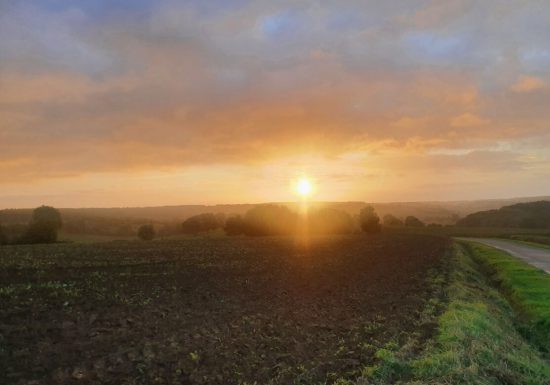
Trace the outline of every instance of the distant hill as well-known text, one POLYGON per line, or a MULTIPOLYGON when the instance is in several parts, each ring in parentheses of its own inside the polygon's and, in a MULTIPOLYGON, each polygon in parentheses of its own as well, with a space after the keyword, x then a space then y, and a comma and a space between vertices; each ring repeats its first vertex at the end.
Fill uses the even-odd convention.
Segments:
POLYGON ((536 201, 538 202, 521 203, 503 207, 497 210, 490 210, 473 213, 458 221, 457 225, 467 227, 489 227, 512 228, 550 228, 550 201, 536 201))
MULTIPOLYGON (((485 210, 497 209, 503 206, 518 203, 538 201, 550 201, 550 196, 546 197, 532 197, 468 201, 430 202, 406 202, 368 203, 359 201, 341 202, 313 202, 309 204, 311 209, 325 206, 329 206, 346 211, 352 215, 356 215, 367 204, 372 205, 381 217, 387 214, 391 214, 401 218, 411 215, 416 216, 426 223, 455 224, 458 219, 475 212, 485 210)), ((180 222, 191 216, 208 212, 230 214, 242 214, 258 204, 222 204, 218 205, 188 205, 145 207, 88 208, 59 208, 65 221, 102 218, 106 220, 122 220, 134 223, 146 221, 161 222, 180 222)), ((5 209, 0 211, 0 224, 28 223, 32 214, 32 209, 5 209)), ((293 202, 275 202, 275 204, 285 205, 292 209, 298 209, 299 203, 293 202)))

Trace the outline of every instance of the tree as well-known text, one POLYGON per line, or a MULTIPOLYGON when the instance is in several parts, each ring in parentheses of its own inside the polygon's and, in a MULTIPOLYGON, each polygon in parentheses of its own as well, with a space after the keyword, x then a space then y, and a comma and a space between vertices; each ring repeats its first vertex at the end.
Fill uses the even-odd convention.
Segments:
POLYGON ((223 226, 224 217, 220 214, 206 213, 193 216, 185 220, 182 224, 182 229, 185 234, 190 234, 195 235, 202 232, 205 232, 217 229, 223 226))
POLYGON ((255 236, 280 235, 287 235, 293 233, 296 229, 298 216, 285 206, 281 206, 268 204, 269 205, 259 205, 247 211, 244 217, 244 229, 246 235, 255 236))
POLYGON ((393 215, 389 214, 388 214, 383 217, 383 222, 384 226, 393 227, 403 226, 404 224, 402 220, 398 218, 393 215))
POLYGON ((313 212, 308 219, 309 228, 312 234, 347 234, 353 232, 353 221, 350 215, 346 211, 330 208, 323 208, 313 212))
POLYGON ((40 206, 33 211, 32 220, 21 240, 24 243, 52 243, 57 241, 57 233, 62 225, 62 220, 60 212, 55 208, 48 206, 40 206))
POLYGON ((373 207, 368 206, 360 210, 359 217, 359 222, 362 230, 367 233, 377 233, 381 231, 380 220, 373 207))
POLYGON ((456 225, 466 227, 485 227, 508 228, 550 228, 550 201, 539 201, 535 202, 521 203, 503 207, 497 210, 490 210, 473 213, 458 221, 456 225))
POLYGON ((137 235, 141 240, 148 241, 154 239, 155 235, 155 231, 153 225, 149 224, 147 224, 139 227, 137 234, 137 235))
POLYGON ((245 223, 242 217, 243 216, 238 215, 237 216, 233 216, 228 218, 225 222, 224 229, 225 233, 230 236, 234 236, 241 235, 245 233, 245 223))
POLYGON ((423 222, 416 217, 414 216, 407 216, 405 220, 405 226, 410 227, 424 227, 425 225, 423 222))

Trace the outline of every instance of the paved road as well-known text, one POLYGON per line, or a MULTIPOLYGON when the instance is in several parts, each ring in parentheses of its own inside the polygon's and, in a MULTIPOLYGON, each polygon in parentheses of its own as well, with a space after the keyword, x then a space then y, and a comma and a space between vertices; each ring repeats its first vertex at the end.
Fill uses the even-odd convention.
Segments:
POLYGON ((550 250, 541 248, 534 246, 525 245, 501 239, 479 238, 457 238, 459 239, 478 242, 503 250, 514 256, 524 260, 534 266, 544 270, 548 273, 550 273, 550 250))

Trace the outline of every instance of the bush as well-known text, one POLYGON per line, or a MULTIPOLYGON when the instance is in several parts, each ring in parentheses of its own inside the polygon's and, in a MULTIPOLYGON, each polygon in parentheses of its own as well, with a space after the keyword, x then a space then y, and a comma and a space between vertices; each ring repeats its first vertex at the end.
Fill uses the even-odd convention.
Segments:
POLYGON ((244 234, 252 236, 281 235, 292 234, 296 229, 298 216, 285 206, 271 205, 260 205, 249 210, 244 217, 244 234))
POLYGON ((137 234, 137 235, 141 240, 148 241, 153 240, 155 236, 155 231, 153 225, 149 224, 145 225, 143 225, 139 227, 137 234))
POLYGON ((393 215, 389 214, 388 214, 383 217, 383 222, 384 226, 393 227, 403 226, 404 224, 402 220, 398 218, 393 215))
POLYGON ((405 226, 412 227, 424 227, 425 225, 423 222, 416 217, 414 216, 408 216, 405 220, 405 226))
POLYGON ((360 226, 363 231, 367 233, 377 233, 381 231, 380 220, 373 207, 367 206, 360 211, 359 216, 359 220, 360 226))
POLYGON ((347 234, 353 232, 353 221, 350 215, 344 211, 332 208, 324 208, 313 212, 309 217, 308 221, 310 232, 314 234, 347 234))
POLYGON ((61 213, 55 208, 48 206, 40 206, 33 211, 32 219, 25 233, 20 240, 21 243, 52 243, 57 241, 57 233, 62 225, 61 213))
POLYGON ((223 214, 204 213, 204 214, 195 215, 185 220, 182 224, 182 229, 184 234, 190 234, 195 235, 199 233, 214 230, 222 227, 223 225, 224 218, 223 214))

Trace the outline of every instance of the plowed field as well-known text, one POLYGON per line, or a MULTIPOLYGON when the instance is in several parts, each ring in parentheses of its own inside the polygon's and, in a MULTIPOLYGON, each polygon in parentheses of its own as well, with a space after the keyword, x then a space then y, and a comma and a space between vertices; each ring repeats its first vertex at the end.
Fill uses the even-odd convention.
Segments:
POLYGON ((330 383, 339 378, 354 379, 362 369, 376 361, 375 353, 379 348, 403 345, 413 334, 421 340, 430 336, 433 327, 422 322, 420 314, 432 292, 426 278, 429 271, 438 268, 449 241, 444 238, 413 235, 355 235, 312 239, 308 248, 298 245, 290 238, 229 238, 142 242, 115 242, 99 244, 66 244, 0 247, 0 384, 122 384, 176 383, 181 384, 254 384, 330 383))

